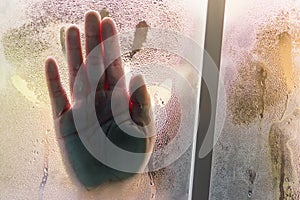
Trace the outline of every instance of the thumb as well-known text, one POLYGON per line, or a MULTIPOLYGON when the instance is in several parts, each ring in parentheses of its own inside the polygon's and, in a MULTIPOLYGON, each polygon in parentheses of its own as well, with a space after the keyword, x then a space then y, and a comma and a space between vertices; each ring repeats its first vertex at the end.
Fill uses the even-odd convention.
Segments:
POLYGON ((137 125, 144 126, 148 125, 152 120, 151 107, 151 101, 150 96, 147 90, 147 88, 145 84, 144 79, 142 75, 137 75, 133 77, 132 77, 130 81, 129 87, 130 97, 130 114, 132 119, 137 125))

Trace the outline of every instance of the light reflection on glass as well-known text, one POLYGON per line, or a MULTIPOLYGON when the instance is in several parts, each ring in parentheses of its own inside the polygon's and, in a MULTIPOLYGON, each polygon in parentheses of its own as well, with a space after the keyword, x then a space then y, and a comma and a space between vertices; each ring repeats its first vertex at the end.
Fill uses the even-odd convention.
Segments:
POLYGON ((225 126, 214 150, 211 179, 210 198, 215 199, 290 199, 298 199, 300 194, 299 187, 299 141, 299 93, 299 47, 300 3, 295 1, 278 1, 274 0, 260 1, 235 1, 231 0, 226 2, 222 55, 221 76, 224 80, 227 94, 227 114, 225 126))

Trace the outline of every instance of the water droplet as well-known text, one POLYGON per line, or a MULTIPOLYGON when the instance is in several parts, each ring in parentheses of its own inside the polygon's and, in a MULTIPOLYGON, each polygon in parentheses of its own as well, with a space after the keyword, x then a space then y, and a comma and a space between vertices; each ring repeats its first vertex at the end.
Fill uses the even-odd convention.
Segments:
POLYGON ((252 190, 249 190, 248 193, 248 197, 251 198, 252 196, 252 190))

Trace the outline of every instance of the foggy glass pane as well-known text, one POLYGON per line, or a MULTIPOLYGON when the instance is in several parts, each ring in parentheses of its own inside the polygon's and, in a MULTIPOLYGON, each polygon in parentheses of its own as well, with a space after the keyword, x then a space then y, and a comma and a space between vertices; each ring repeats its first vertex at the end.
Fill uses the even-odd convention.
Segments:
POLYGON ((220 99, 219 103, 226 102, 226 108, 217 112, 226 112, 226 119, 220 136, 215 137, 216 145, 214 149, 212 167, 210 195, 211 199, 300 199, 299 180, 300 171, 299 164, 299 135, 300 129, 299 106, 300 102, 299 89, 299 67, 300 5, 298 1, 278 1, 274 0, 258 1, 237 1, 231 0, 226 2, 221 65, 221 77, 223 81, 226 94, 226 98, 220 99))
POLYGON ((188 199, 191 176, 192 149, 198 112, 198 101, 200 87, 202 52, 193 52, 196 56, 190 56, 191 50, 189 45, 184 42, 186 38, 190 38, 198 47, 203 47, 207 0, 198 1, 190 0, 183 1, 177 0, 116 1, 70 0, 0 0, 0 22, 1 26, 0 35, 0 104, 1 112, 0 139, 0 199, 182 199, 188 199), (64 34, 67 27, 75 23, 81 30, 82 42, 84 46, 84 13, 89 10, 94 10, 99 12, 101 16, 111 16, 116 22, 121 44, 123 64, 125 71, 132 75, 140 73, 144 75, 152 100, 156 121, 157 136, 151 168, 160 168, 155 171, 137 175, 133 178, 119 183, 105 184, 94 191, 88 191, 81 186, 68 171, 68 166, 65 166, 57 141, 54 128, 50 101, 45 78, 45 61, 48 56, 52 56, 57 60, 63 86, 69 95, 68 69, 65 54, 64 34), (143 42, 135 43, 135 29, 140 27, 149 29, 143 42), (178 146, 177 150, 165 148, 172 142, 178 146), (175 37, 174 41, 163 40, 168 37, 173 33, 175 37), (196 67, 190 62, 189 57, 196 58, 196 67), (178 155, 173 159, 165 160, 170 154, 178 155), (129 51, 133 47, 140 50, 136 51, 129 51), (160 35, 157 41, 150 40, 160 35), (187 141, 182 141, 180 135, 187 141), (163 30, 169 31, 167 35, 163 30), (161 167, 165 161, 165 167, 161 167))

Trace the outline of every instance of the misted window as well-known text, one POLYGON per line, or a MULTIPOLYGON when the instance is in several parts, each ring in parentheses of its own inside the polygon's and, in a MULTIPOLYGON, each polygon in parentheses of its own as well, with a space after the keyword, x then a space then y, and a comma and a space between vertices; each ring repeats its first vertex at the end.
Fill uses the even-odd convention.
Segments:
MULTIPOLYGON (((207 2, 190 0, 184 1, 162 0, 128 1, 63 0, 2 0, 0 4, 1 13, 0 18, 1 29, 0 34, 0 83, 0 102, 1 108, 0 149, 0 199, 187 199, 190 193, 191 169, 194 146, 193 138, 196 133, 202 62, 202 52, 191 58, 189 54, 192 50, 190 45, 184 41, 193 41, 191 46, 203 47, 204 41, 206 10, 207 2), (138 74, 144 75, 147 88, 150 94, 155 121, 156 140, 146 173, 141 173, 132 178, 113 183, 113 187, 108 183, 92 191, 85 188, 76 181, 63 156, 66 152, 59 148, 46 81, 45 68, 45 62, 47 57, 51 56, 56 59, 62 84, 66 91, 68 98, 71 98, 69 87, 69 72, 67 60, 65 39, 67 30, 71 25, 75 25, 79 28, 83 54, 85 53, 85 40, 84 19, 85 13, 90 10, 96 11, 101 18, 110 17, 115 21, 121 48, 123 68, 128 77, 138 74)), ((282 34, 284 41, 291 39, 293 33, 289 30, 282 34)), ((279 95, 275 103, 281 103, 288 95, 279 95)), ((295 89, 289 86, 284 92, 291 92, 295 89)), ((288 70, 286 75, 295 74, 288 70)), ((293 84, 291 80, 285 83, 293 84)))
POLYGON ((222 132, 217 140, 213 157, 210 197, 214 199, 299 199, 300 192, 299 188, 299 115, 299 24, 299 1, 232 1, 226 1, 221 64, 221 77, 224 83, 226 92, 226 117, 222 132))

